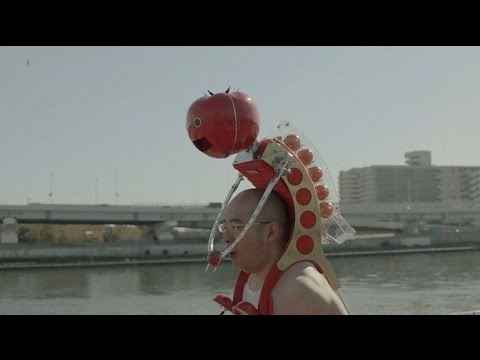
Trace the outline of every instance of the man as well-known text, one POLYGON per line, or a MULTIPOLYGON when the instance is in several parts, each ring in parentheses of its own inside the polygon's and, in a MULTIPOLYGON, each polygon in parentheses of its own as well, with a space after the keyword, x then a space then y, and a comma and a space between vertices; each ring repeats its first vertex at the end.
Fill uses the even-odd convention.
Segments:
MULTIPOLYGON (((244 236, 230 253, 233 262, 244 272, 250 275, 243 288, 242 300, 249 302, 257 308, 262 288, 270 272, 284 252, 290 236, 289 220, 284 202, 277 193, 272 192, 255 221, 244 236)), ((299 261, 290 266, 280 277, 269 295, 273 305, 273 314, 323 314, 327 315, 340 314, 348 314, 348 310, 341 299, 333 290, 324 275, 311 263, 307 261, 299 261)), ((248 189, 238 194, 228 205, 225 212, 224 221, 219 228, 227 245, 231 244, 236 238, 250 218, 265 191, 261 189, 248 189)))

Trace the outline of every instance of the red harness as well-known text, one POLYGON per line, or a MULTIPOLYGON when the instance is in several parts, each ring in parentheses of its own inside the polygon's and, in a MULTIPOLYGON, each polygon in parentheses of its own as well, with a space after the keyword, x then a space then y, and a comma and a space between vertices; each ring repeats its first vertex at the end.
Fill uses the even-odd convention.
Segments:
MULTIPOLYGON (((279 270, 277 266, 273 266, 266 277, 260 294, 258 309, 254 307, 251 303, 242 301, 244 287, 249 278, 249 274, 241 270, 236 281, 233 297, 233 302, 227 295, 218 295, 213 299, 227 310, 238 315, 272 315, 274 310, 274 303, 271 295, 274 288, 287 269, 285 270, 279 270)), ((321 272, 322 272, 320 266, 312 261, 309 261, 321 272)), ((289 267, 293 266, 296 263, 292 263, 289 267)))

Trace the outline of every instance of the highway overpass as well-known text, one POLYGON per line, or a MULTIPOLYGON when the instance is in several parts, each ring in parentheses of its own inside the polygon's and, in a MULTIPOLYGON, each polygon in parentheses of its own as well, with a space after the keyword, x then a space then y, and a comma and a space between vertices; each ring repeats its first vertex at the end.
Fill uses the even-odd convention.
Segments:
MULTIPOLYGON (((30 204, 26 205, 0 205, 0 220, 6 218, 15 218, 18 223, 46 223, 69 224, 119 224, 150 225, 175 221, 179 226, 211 228, 219 210, 219 206, 147 206, 125 205, 111 205, 105 204, 97 205, 53 204, 30 204)), ((341 213, 353 227, 358 226, 372 226, 391 229, 400 228, 401 224, 412 221, 418 221, 438 223, 451 223, 480 225, 480 201, 460 201, 459 202, 439 203, 383 204, 340 204, 341 213)))

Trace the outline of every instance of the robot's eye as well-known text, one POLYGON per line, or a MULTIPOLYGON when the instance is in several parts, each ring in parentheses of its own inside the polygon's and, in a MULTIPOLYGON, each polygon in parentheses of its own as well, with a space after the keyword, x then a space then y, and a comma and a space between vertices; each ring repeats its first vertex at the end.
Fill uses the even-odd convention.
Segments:
POLYGON ((197 117, 197 119, 196 117, 193 121, 193 125, 198 128, 201 126, 201 119, 197 117))

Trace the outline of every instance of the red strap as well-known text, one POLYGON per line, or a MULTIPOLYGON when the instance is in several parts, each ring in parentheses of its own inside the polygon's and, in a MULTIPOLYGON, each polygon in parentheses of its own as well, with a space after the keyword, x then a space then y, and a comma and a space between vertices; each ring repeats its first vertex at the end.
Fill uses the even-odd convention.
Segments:
POLYGON ((247 302, 241 302, 234 306, 233 307, 232 312, 239 315, 261 315, 261 314, 251 303, 247 302))

